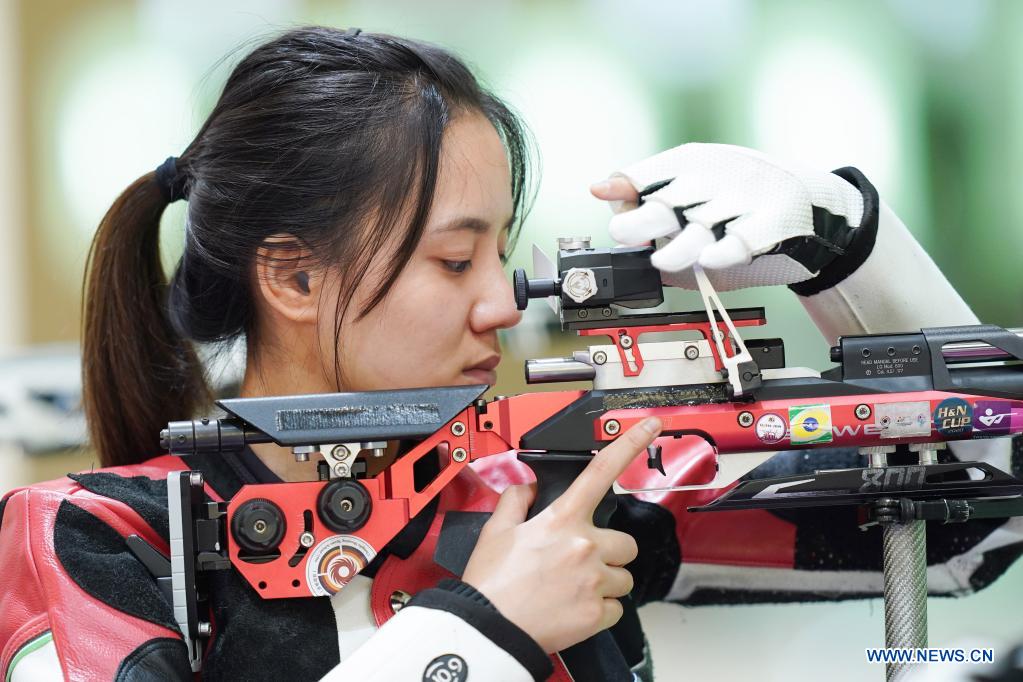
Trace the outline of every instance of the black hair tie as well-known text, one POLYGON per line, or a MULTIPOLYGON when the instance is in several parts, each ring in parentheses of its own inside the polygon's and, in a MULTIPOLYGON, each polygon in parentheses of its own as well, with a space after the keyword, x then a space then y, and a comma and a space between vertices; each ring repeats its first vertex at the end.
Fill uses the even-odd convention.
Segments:
POLYGON ((187 176, 183 173, 178 173, 176 164, 177 158, 172 156, 166 159, 155 171, 156 181, 162 195, 168 204, 187 198, 186 186, 187 176))

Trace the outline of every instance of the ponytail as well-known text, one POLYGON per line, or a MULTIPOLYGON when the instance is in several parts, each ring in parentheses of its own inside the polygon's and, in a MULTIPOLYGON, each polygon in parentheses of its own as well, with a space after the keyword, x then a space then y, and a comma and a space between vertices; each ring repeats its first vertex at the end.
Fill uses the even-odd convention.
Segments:
POLYGON ((83 341, 83 402, 92 445, 97 451, 103 466, 123 465, 141 462, 159 454, 159 433, 170 419, 191 417, 200 407, 209 404, 211 394, 193 345, 176 332, 167 314, 168 285, 163 272, 159 250, 159 220, 170 199, 161 191, 155 171, 140 177, 117 198, 102 220, 89 252, 84 288, 83 341))

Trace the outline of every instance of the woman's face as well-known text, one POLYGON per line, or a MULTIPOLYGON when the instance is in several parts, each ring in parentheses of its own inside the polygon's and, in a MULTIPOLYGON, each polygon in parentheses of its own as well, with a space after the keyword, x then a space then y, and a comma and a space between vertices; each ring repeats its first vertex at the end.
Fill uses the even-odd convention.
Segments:
MULTIPOLYGON (((462 114, 451 122, 444 133, 436 191, 427 225, 416 251, 379 305, 357 322, 355 311, 362 311, 387 268, 394 244, 383 243, 354 294, 349 318, 342 324, 338 350, 345 391, 355 391, 471 384, 494 384, 500 352, 497 330, 515 325, 521 318, 501 262, 513 209, 509 165, 503 144, 492 124, 480 114, 462 114)), ((320 324, 321 344, 328 349, 334 343, 333 324, 320 324)))

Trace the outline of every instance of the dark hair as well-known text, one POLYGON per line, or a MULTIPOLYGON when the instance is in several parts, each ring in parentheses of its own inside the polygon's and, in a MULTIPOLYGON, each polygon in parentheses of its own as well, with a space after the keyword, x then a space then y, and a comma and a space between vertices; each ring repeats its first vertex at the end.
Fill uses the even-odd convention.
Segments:
MULTIPOLYGON (((188 200, 185 251, 169 284, 163 273, 159 252, 159 220, 168 203, 153 171, 139 178, 119 196, 102 220, 90 250, 86 271, 83 347, 84 406, 92 442, 105 466, 139 462, 158 453, 159 432, 170 419, 190 418, 211 402, 211 391, 192 342, 223 342, 254 333, 254 295, 249 279, 257 250, 269 236, 285 233, 329 263, 347 269, 367 263, 384 233, 402 230, 393 264, 363 315, 381 302, 418 244, 429 213, 437 179, 442 134, 448 122, 461 112, 479 112, 489 119, 503 139, 510 162, 517 231, 526 201, 528 145, 524 128, 508 107, 482 87, 464 63, 441 47, 386 35, 310 27, 291 31, 253 50, 234 68, 214 109, 176 163, 188 200)), ((346 276, 347 287, 338 299, 336 336, 359 278, 346 276)))

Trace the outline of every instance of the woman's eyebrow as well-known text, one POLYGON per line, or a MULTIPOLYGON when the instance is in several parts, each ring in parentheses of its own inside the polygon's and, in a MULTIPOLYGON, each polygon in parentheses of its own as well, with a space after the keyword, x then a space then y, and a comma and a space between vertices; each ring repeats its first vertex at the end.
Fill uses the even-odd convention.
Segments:
MULTIPOLYGON (((490 229, 491 225, 489 221, 473 216, 462 216, 453 219, 442 224, 435 230, 438 233, 461 230, 468 230, 477 234, 481 234, 485 233, 490 229)), ((514 219, 511 217, 501 229, 508 229, 511 225, 514 219)))

